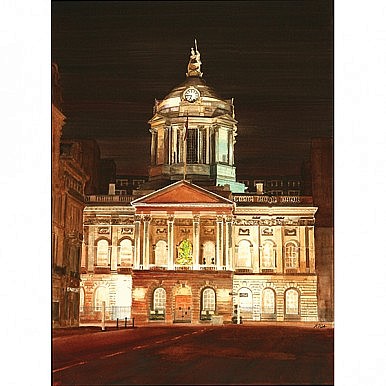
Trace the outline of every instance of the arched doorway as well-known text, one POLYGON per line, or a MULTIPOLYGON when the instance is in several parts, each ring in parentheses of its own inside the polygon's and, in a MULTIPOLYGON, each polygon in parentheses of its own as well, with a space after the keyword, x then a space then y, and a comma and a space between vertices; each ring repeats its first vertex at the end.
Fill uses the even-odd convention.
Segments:
POLYGON ((174 323, 191 323, 192 305, 192 296, 190 288, 183 285, 177 289, 175 297, 174 318, 174 323))
POLYGON ((244 287, 239 289, 239 300, 240 316, 244 319, 252 319, 253 317, 253 303, 252 292, 249 288, 244 287))

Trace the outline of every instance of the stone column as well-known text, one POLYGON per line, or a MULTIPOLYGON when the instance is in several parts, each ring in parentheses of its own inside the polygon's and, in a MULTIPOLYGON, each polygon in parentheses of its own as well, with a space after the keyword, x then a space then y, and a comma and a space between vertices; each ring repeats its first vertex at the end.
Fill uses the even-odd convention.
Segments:
POLYGON ((259 255, 260 247, 260 226, 258 222, 257 225, 254 226, 253 230, 256 228, 257 232, 252 238, 254 246, 253 247, 252 263, 252 267, 253 273, 259 273, 260 265, 260 253, 259 255))
POLYGON ((194 216, 193 217, 193 267, 194 271, 199 269, 199 264, 200 244, 200 216, 196 215, 194 216))
POLYGON ((88 253, 88 257, 87 261, 88 265, 87 268, 88 272, 92 272, 94 271, 95 251, 96 250, 95 243, 95 233, 97 230, 97 226, 90 225, 89 228, 89 234, 88 253))
POLYGON ((141 265, 140 256, 140 244, 141 246, 140 237, 141 217, 142 216, 136 215, 134 217, 134 254, 133 269, 140 269, 140 263, 141 265))
POLYGON ((315 256, 314 237, 314 227, 312 226, 313 227, 308 227, 308 239, 309 253, 309 257, 310 273, 315 273, 315 256))
POLYGON ((168 270, 174 270, 174 220, 173 216, 169 216, 167 221, 168 227, 168 270))
POLYGON ((219 161, 219 130, 217 126, 214 131, 215 135, 215 149, 211 149, 215 151, 215 163, 218 163, 219 161))
MULTIPOLYGON (((89 228, 86 226, 84 226, 83 229, 83 240, 81 244, 81 267, 83 268, 87 268, 87 262, 88 260, 87 255, 88 251, 89 235, 89 228)), ((58 242, 56 240, 55 247, 57 249, 56 243, 58 242)), ((56 254, 56 249, 55 252, 56 254)))
POLYGON ((284 262, 283 261, 283 231, 282 226, 278 227, 279 226, 275 226, 274 228, 276 235, 276 240, 277 244, 276 251, 277 263, 276 261, 277 267, 277 273, 283 273, 284 262))
POLYGON ((306 273, 306 250, 307 244, 305 226, 300 226, 299 229, 299 238, 300 246, 299 250, 300 266, 300 272, 302 273, 306 273))
POLYGON ((152 165, 156 165, 156 155, 155 138, 156 134, 157 133, 153 132, 151 134, 151 163, 152 165))
POLYGON ((149 227, 150 219, 151 219, 149 215, 145 215, 147 216, 144 216, 143 230, 143 267, 144 271, 149 269, 149 251, 150 253, 149 246, 149 227))
POLYGON ((111 267, 110 267, 112 271, 116 271, 117 269, 118 251, 117 252, 118 236, 118 227, 116 226, 111 226, 112 245, 111 258, 111 267))
POLYGON ((225 239, 226 237, 225 244, 225 261, 226 269, 228 270, 232 270, 233 268, 233 264, 232 235, 232 216, 227 216, 226 219, 226 232, 225 239))
POLYGON ((216 223, 217 223, 216 230, 216 264, 218 270, 223 264, 223 217, 221 216, 217 216, 216 223))
POLYGON ((210 164, 210 132, 209 127, 206 127, 206 153, 205 162, 206 164, 210 164))
POLYGON ((259 219, 258 224, 258 236, 257 255, 257 263, 258 261, 257 268, 256 272, 259 273, 261 272, 262 258, 262 248, 261 229, 261 222, 259 219))
POLYGON ((184 130, 182 127, 182 129, 178 131, 178 141, 179 153, 179 157, 178 161, 179 163, 183 163, 185 158, 185 144, 183 140, 183 136, 184 130))

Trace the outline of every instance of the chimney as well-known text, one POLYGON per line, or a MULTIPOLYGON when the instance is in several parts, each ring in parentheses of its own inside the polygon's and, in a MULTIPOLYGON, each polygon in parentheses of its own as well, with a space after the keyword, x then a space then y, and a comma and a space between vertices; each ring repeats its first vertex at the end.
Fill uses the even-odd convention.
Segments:
POLYGON ((110 182, 109 187, 108 195, 115 195, 115 183, 111 183, 110 182))

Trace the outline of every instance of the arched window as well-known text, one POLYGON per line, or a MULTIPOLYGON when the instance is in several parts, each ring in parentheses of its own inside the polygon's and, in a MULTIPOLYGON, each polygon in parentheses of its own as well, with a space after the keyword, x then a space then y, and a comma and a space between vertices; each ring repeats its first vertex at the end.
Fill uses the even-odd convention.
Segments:
POLYGON ((102 286, 95 288, 94 297, 94 304, 95 310, 99 311, 102 310, 102 304, 103 300, 105 302, 105 306, 108 307, 109 305, 109 291, 107 287, 102 286))
POLYGON ((252 266, 251 249, 251 245, 249 241, 245 240, 241 240, 239 243, 238 247, 237 266, 238 267, 244 267, 248 268, 252 266))
POLYGON ((298 268, 298 260, 299 262, 298 253, 298 246, 293 242, 288 242, 285 247, 285 268, 298 268))
POLYGON ((262 313, 265 314, 274 314, 275 312, 275 292, 273 289, 269 288, 265 288, 263 291, 262 296, 262 313))
POLYGON ((239 299, 240 315, 241 315, 243 319, 252 319, 253 311, 253 303, 252 292, 249 288, 243 287, 244 288, 240 288, 238 295, 239 295, 239 299))
POLYGON ((132 254, 133 250, 132 245, 132 241, 129 239, 122 239, 119 245, 119 252, 118 263, 122 266, 128 266, 132 265, 132 254))
POLYGON ((299 294, 297 290, 292 288, 286 291, 285 296, 285 306, 286 314, 291 315, 298 315, 299 313, 299 294))
POLYGON ((156 311, 160 312, 160 311, 164 313, 164 312, 166 305, 166 292, 164 288, 159 287, 154 290, 153 297, 153 310, 156 311))
POLYGON ((167 245, 166 241, 160 240, 156 243, 155 250, 155 265, 158 266, 166 266, 168 262, 167 263, 168 256, 167 245))
POLYGON ((203 245, 203 249, 202 264, 206 265, 215 264, 215 246, 214 242, 210 241, 206 241, 203 245))
POLYGON ((202 295, 202 312, 207 313, 207 312, 213 314, 215 310, 216 306, 215 291, 211 288, 207 288, 203 290, 202 295))
POLYGON ((263 244, 262 251, 262 268, 275 268, 275 263, 274 246, 272 242, 271 241, 267 241, 263 244))
POLYGON ((103 239, 102 239, 97 242, 97 258, 96 265, 101 266, 107 266, 108 264, 109 256, 109 244, 107 240, 103 239))

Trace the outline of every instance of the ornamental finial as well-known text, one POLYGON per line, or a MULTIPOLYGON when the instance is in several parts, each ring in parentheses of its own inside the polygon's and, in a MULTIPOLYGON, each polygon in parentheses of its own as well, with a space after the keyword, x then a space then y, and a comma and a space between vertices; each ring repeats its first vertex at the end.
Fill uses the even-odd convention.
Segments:
POLYGON ((195 48, 192 47, 191 50, 190 60, 189 61, 186 76, 189 77, 195 77, 197 76, 202 77, 203 73, 201 71, 201 67, 200 54, 197 47, 197 42, 195 38, 195 48))

